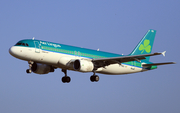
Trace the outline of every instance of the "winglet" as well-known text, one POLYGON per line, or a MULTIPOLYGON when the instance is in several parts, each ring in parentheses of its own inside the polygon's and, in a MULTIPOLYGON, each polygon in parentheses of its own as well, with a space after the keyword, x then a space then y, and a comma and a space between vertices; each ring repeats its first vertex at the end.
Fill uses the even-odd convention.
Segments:
POLYGON ((165 58, 165 55, 166 51, 165 51, 161 53, 165 58))

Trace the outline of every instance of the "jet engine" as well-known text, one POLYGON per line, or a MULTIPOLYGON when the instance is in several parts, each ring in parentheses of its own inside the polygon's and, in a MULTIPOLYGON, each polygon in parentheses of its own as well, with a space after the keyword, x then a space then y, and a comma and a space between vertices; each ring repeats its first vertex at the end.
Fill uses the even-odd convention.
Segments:
POLYGON ((77 59, 77 60, 74 61, 73 66, 74 70, 84 72, 92 72, 94 68, 94 64, 90 61, 77 59))
POLYGON ((54 68, 51 66, 45 64, 37 63, 34 62, 32 65, 31 69, 34 73, 39 74, 48 74, 50 72, 54 72, 54 68))

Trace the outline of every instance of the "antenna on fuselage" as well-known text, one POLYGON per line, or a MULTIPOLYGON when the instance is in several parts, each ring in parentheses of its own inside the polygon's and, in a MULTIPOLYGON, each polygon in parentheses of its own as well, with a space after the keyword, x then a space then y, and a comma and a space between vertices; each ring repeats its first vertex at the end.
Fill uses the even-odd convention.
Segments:
POLYGON ((31 39, 34 40, 36 38, 34 37, 31 39))
POLYGON ((101 50, 99 49, 98 47, 97 51, 101 50))

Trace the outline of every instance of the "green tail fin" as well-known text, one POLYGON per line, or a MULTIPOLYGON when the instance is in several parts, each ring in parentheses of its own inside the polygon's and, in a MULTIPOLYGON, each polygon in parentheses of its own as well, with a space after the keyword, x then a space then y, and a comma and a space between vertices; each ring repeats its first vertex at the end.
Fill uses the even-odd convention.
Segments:
MULTIPOLYGON (((156 30, 153 30, 151 28, 141 40, 135 48, 131 53, 130 55, 134 55, 147 54, 151 53, 154 41, 155 36, 156 34, 156 30)), ((146 61, 147 59, 149 62, 150 57, 146 57, 146 61)))

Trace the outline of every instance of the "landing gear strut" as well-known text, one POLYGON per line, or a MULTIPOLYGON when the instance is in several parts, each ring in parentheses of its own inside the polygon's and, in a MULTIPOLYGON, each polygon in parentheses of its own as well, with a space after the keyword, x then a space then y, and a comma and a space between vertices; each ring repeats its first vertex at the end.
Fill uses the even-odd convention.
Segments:
POLYGON ((68 83, 72 80, 71 79, 68 75, 67 77, 67 70, 66 69, 62 69, 62 71, 65 75, 66 76, 62 77, 62 82, 64 83, 68 83))
POLYGON ((92 72, 94 73, 90 78, 91 82, 98 82, 99 80, 99 76, 97 75, 95 75, 95 71, 92 72))

